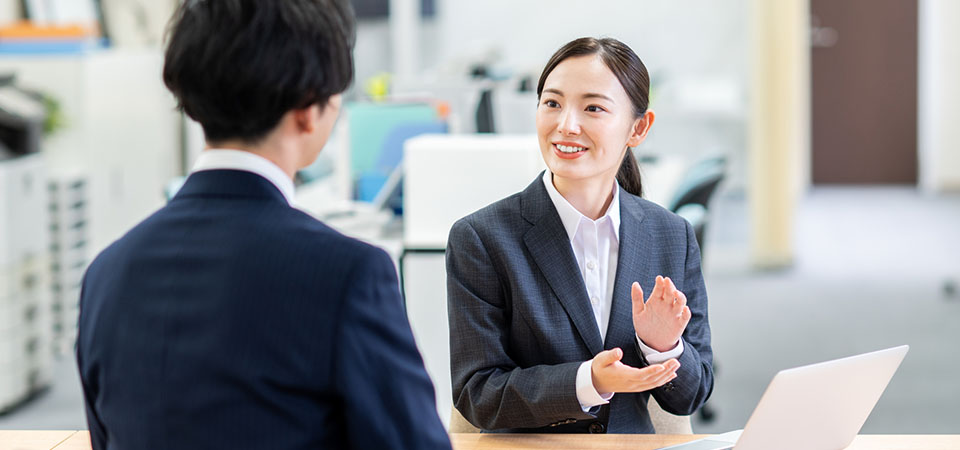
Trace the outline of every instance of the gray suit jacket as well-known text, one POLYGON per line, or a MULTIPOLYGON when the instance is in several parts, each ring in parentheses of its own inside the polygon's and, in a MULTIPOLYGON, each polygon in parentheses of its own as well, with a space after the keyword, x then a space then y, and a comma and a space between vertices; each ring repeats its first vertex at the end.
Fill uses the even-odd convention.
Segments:
POLYGON ((458 221, 451 229, 446 253, 453 403, 468 421, 484 430, 571 433, 579 432, 654 433, 645 405, 651 393, 666 411, 681 415, 692 414, 709 397, 713 386, 712 355, 707 310, 707 298, 701 271, 699 249, 691 226, 683 219, 654 204, 621 190, 620 198, 621 215, 619 253, 611 313, 606 338, 602 341, 569 240, 540 176, 523 191, 488 206, 458 221), (636 343, 632 322, 631 283, 638 280, 647 296, 652 291, 657 274, 670 277, 687 298, 693 316, 682 337, 684 346, 677 378, 662 387, 643 393, 617 393, 609 403, 584 414, 577 399, 575 382, 578 366, 604 349, 623 348, 623 363, 639 367, 647 365, 636 343))

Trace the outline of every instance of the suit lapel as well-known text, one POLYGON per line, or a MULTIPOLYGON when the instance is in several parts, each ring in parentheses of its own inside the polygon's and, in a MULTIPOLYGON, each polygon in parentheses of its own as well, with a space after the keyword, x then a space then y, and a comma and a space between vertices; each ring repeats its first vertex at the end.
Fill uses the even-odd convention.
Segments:
POLYGON ((521 194, 521 207, 524 218, 533 225, 523 236, 524 244, 573 323, 591 354, 594 355, 602 351, 603 345, 593 312, 587 300, 587 293, 565 230, 544 186, 540 176, 521 194))
POLYGON ((642 207, 633 196, 620 189, 620 201, 621 221, 619 231, 619 247, 611 313, 604 343, 606 348, 614 348, 626 339, 630 339, 635 334, 632 319, 632 309, 631 286, 634 281, 640 282, 646 297, 652 288, 651 281, 655 276, 651 262, 652 258, 644 253, 653 248, 650 235, 641 226, 643 215, 642 207))

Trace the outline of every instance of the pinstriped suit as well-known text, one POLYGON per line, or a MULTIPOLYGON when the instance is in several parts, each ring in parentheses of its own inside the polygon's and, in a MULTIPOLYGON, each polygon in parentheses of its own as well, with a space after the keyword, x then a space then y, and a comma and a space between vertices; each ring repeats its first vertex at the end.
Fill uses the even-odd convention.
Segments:
POLYGON ((447 251, 448 294, 453 402, 468 421, 483 429, 496 431, 654 433, 646 408, 647 397, 652 394, 666 411, 676 414, 691 414, 709 397, 713 386, 712 357, 706 293, 700 267, 700 252, 691 226, 683 219, 650 202, 620 190, 621 215, 619 253, 610 319, 606 339, 602 339, 566 232, 539 176, 524 191, 495 203, 456 222, 449 235, 447 251), (603 350, 619 347, 624 350, 623 363, 639 367, 647 365, 636 345, 632 321, 630 284, 638 280, 646 293, 652 292, 656 275, 668 276, 687 297, 692 317, 683 335, 684 349, 676 379, 666 385, 644 393, 617 393, 609 403, 584 414, 576 395, 575 380, 578 366, 603 350))
POLYGON ((449 439, 435 410, 434 392, 403 310, 394 267, 386 252, 344 236, 288 204, 281 192, 264 177, 240 170, 209 170, 192 173, 175 199, 102 252, 86 272, 81 302, 77 353, 93 449, 192 449, 196 448, 273 449, 355 448, 362 449, 450 449, 449 439))

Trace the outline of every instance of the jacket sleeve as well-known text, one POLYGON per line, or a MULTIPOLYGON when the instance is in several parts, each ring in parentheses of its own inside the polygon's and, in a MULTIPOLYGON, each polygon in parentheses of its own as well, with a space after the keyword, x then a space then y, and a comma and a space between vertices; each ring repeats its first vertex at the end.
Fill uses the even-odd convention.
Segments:
POLYGON ((340 308, 334 364, 335 379, 343 396, 348 437, 351 447, 386 449, 451 449, 451 443, 437 413, 434 388, 427 374, 403 308, 395 268, 389 257, 380 249, 371 249, 367 256, 359 258, 347 280, 345 297, 340 308))
POLYGON ((452 388, 454 405, 469 422, 482 429, 529 428, 559 424, 578 419, 588 419, 596 417, 583 412, 576 395, 576 372, 582 361, 551 365, 539 365, 521 368, 509 355, 508 340, 510 325, 510 307, 505 288, 500 281, 493 263, 476 230, 466 219, 454 224, 449 237, 446 255, 448 308, 450 336, 452 388))
POLYGON ((713 376, 711 338, 707 314, 707 297, 701 269, 700 251, 692 226, 684 220, 686 230, 686 256, 684 265, 683 284, 677 287, 687 296, 687 304, 691 311, 691 318, 682 336, 684 351, 678 359, 681 365, 674 380, 652 391, 652 394, 664 410, 676 415, 690 415, 703 405, 712 392, 714 380, 713 376))

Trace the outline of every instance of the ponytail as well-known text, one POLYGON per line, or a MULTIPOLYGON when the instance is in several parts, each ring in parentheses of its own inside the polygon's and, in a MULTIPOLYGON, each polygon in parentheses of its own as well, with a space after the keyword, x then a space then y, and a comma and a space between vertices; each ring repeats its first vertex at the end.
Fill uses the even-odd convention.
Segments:
POLYGON ((642 188, 641 177, 638 165, 632 149, 628 147, 625 154, 616 176, 616 180, 623 189, 629 193, 642 198, 642 188))

